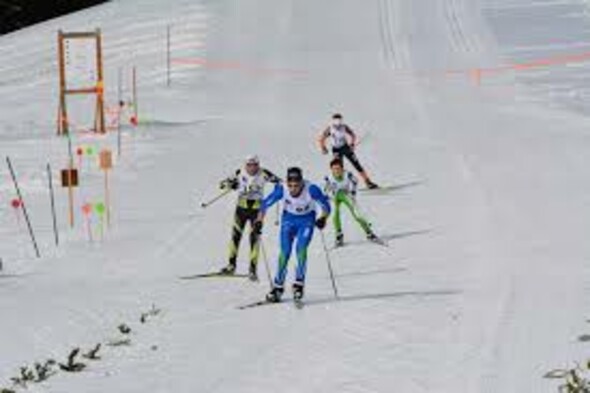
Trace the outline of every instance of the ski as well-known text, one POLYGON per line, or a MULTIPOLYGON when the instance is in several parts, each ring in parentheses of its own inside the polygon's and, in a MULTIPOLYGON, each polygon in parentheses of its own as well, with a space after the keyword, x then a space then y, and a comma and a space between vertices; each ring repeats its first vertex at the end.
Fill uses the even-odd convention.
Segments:
POLYGON ((359 192, 366 193, 385 193, 396 190, 401 187, 400 186, 392 185, 388 185, 386 186, 379 186, 376 188, 371 188, 363 187, 358 189, 359 192))
POLYGON ((230 274, 219 272, 211 272, 207 273, 197 274, 185 276, 178 277, 182 280, 189 280, 203 278, 247 278, 250 276, 247 274, 230 274))
MULTIPOLYGON (((283 301, 277 302, 271 302, 265 299, 242 305, 237 307, 238 310, 243 310, 260 307, 274 305, 279 305, 284 304, 286 299, 281 300, 283 301)), ((302 298, 297 299, 293 298, 292 301, 294 305, 297 309, 302 309, 305 304, 302 298)))
POLYGON ((262 300, 247 304, 243 305, 237 307, 237 309, 242 310, 268 305, 276 305, 282 303, 280 302, 271 302, 265 299, 263 300, 262 300))
POLYGON ((389 244, 384 240, 379 237, 377 237, 373 239, 368 239, 367 241, 376 245, 379 245, 385 247, 389 247, 389 244))
POLYGON ((377 238, 372 240, 369 239, 357 241, 345 242, 340 245, 334 245, 328 249, 330 250, 328 251, 336 251, 349 246, 360 245, 368 243, 384 247, 389 247, 389 243, 381 238, 377 238))

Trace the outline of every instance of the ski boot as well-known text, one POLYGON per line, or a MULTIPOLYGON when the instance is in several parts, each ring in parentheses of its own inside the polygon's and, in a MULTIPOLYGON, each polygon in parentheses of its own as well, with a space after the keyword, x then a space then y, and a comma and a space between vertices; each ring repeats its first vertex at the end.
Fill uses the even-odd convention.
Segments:
POLYGON ((335 241, 335 248, 341 247, 344 246, 344 242, 343 235, 342 233, 337 233, 335 241))
POLYGON ((284 291, 284 289, 279 287, 273 287, 271 291, 266 295, 266 301, 272 303, 279 303, 281 300, 282 295, 284 291))
POLYGON ((368 179, 366 181, 366 187, 370 190, 378 189, 380 187, 377 184, 368 179))
POLYGON ((371 231, 367 232, 367 240, 379 245, 387 246, 387 243, 376 235, 371 231))
POLYGON ((219 274, 224 275, 234 275, 236 270, 236 264, 231 262, 229 264, 224 267, 220 270, 219 274))
POLYGON ((249 272, 248 276, 249 280, 254 282, 258 281, 257 267, 256 263, 251 263, 249 268, 249 272))
POLYGON ((375 242, 379 240, 379 239, 372 231, 368 231, 370 232, 367 232, 367 240, 375 242))
POLYGON ((304 294, 304 285, 301 283, 295 282, 297 283, 294 283, 292 288, 293 290, 293 297, 295 301, 301 300, 303 298, 304 294))
POLYGON ((293 284, 293 300, 297 308, 302 308, 303 306, 304 286, 302 283, 297 282, 293 284))

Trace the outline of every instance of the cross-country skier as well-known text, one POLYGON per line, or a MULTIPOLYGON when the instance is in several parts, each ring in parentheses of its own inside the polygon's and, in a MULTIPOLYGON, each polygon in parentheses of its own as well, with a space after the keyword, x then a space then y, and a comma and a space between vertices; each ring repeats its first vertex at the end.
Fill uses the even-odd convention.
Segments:
POLYGON ((347 125, 343 122, 343 118, 341 114, 337 113, 332 116, 332 123, 320 134, 318 139, 319 145, 323 154, 328 154, 328 149, 326 145, 326 140, 331 139, 331 144, 333 157, 342 159, 347 158, 358 172, 368 188, 373 190, 379 186, 372 181, 358 159, 354 150, 356 146, 357 140, 355 132, 347 125))
POLYGON ((330 206, 328 198, 317 185, 304 180, 302 170, 296 166, 288 169, 287 174, 286 185, 280 184, 276 185, 272 193, 263 200, 259 218, 256 224, 260 232, 265 214, 269 208, 279 201, 283 201, 283 209, 280 232, 280 252, 278 260, 278 267, 271 292, 267 295, 266 300, 270 302, 279 302, 284 291, 284 284, 286 279, 288 264, 294 243, 296 242, 295 248, 298 261, 295 280, 293 287, 294 300, 298 301, 303 298, 307 264, 307 250, 312 239, 315 227, 321 230, 325 227, 330 211, 330 206), (323 213, 318 217, 316 211, 318 203, 323 213))
POLYGON ((262 200, 264 196, 264 188, 267 182, 278 184, 282 180, 267 169, 260 167, 259 158, 255 155, 247 156, 244 168, 236 170, 235 175, 221 181, 220 186, 221 189, 230 189, 238 191, 238 198, 235 212, 231 239, 229 247, 229 263, 219 272, 222 274, 233 275, 236 269, 236 265, 239 247, 246 223, 250 222, 251 227, 250 238, 250 257, 249 278, 254 281, 258 279, 257 272, 257 264, 259 255, 260 243, 260 230, 254 230, 254 224, 259 214, 262 200))
POLYGON ((370 222, 360 213, 356 199, 357 187, 358 181, 354 174, 348 171, 344 170, 343 161, 339 158, 335 158, 330 162, 331 175, 325 177, 324 191, 333 199, 333 223, 336 237, 335 242, 336 247, 340 247, 344 244, 344 240, 340 213, 341 205, 346 206, 356 221, 365 233, 368 240, 377 242, 378 238, 372 231, 370 222))

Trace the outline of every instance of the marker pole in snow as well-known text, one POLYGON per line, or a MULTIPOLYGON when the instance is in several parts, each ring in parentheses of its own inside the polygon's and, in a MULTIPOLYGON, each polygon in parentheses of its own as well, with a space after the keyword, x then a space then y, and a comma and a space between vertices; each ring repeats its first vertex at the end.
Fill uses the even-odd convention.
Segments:
POLYGON ((91 216, 93 211, 93 205, 90 203, 85 203, 82 207, 82 211, 86 219, 86 220, 88 239, 90 243, 93 243, 92 224, 91 220, 91 216))
POLYGON ((110 192, 108 172, 113 168, 112 152, 108 149, 103 149, 99 154, 99 163, 100 169, 104 171, 104 201, 105 209, 103 209, 106 214, 106 218, 107 226, 111 226, 110 213, 111 208, 110 205, 110 192))
POLYGON ((325 239, 325 236, 322 230, 320 230, 320 235, 327 263, 330 276, 335 297, 338 301, 339 297, 338 292, 332 267, 331 261, 328 248, 327 247, 325 239))
POLYGON ((268 281, 270 283, 269 284, 271 291, 273 287, 273 283, 270 270, 270 266, 269 265, 267 256, 262 237, 261 236, 259 240, 260 242, 260 246, 262 254, 268 281))
POLYGON ((208 201, 201 203, 201 207, 204 208, 206 208, 210 206, 216 202, 221 199, 228 194, 234 190, 231 189, 227 189, 215 197, 208 201))
POLYGON ((124 104, 122 100, 122 70, 119 66, 118 70, 117 79, 118 86, 117 87, 117 103, 118 107, 117 116, 117 153, 120 158, 121 154, 121 114, 124 107, 124 104))
POLYGON ((133 117, 135 125, 137 125, 139 121, 138 116, 138 107, 137 86, 137 71, 136 66, 133 66, 132 73, 132 91, 133 101, 134 113, 133 117))
POLYGON ((59 244, 59 239, 57 222, 55 204, 55 200, 51 168, 49 162, 47 165, 47 169, 49 189, 51 206, 53 226, 55 241, 56 246, 60 245, 59 244))
POLYGON ((16 190, 18 197, 21 202, 21 207, 26 220, 29 232, 37 257, 41 258, 39 250, 33 230, 25 204, 24 203, 20 189, 10 158, 6 156, 6 161, 16 190))
POLYGON ((166 48, 167 70, 167 86, 170 87, 171 83, 171 26, 167 24, 167 33, 166 48))

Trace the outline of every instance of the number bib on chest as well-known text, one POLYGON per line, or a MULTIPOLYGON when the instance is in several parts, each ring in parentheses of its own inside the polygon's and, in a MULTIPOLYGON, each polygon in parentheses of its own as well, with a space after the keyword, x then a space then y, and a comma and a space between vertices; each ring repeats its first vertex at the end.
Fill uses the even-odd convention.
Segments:
POLYGON ((348 142, 346 136, 346 126, 342 125, 337 127, 335 126, 331 126, 330 129, 330 135, 332 139, 332 143, 333 147, 338 148, 345 146, 348 142))
POLYGON ((266 181, 262 173, 251 176, 247 174, 240 174, 238 178, 239 184, 238 189, 239 197, 244 199, 251 200, 261 200, 264 195, 264 188, 266 181))
POLYGON ((294 215, 305 215, 315 211, 316 204, 311 195, 309 191, 309 184, 306 182, 302 191, 298 197, 294 197, 290 195, 288 190, 284 185, 284 195, 283 199, 284 203, 284 211, 294 215))

